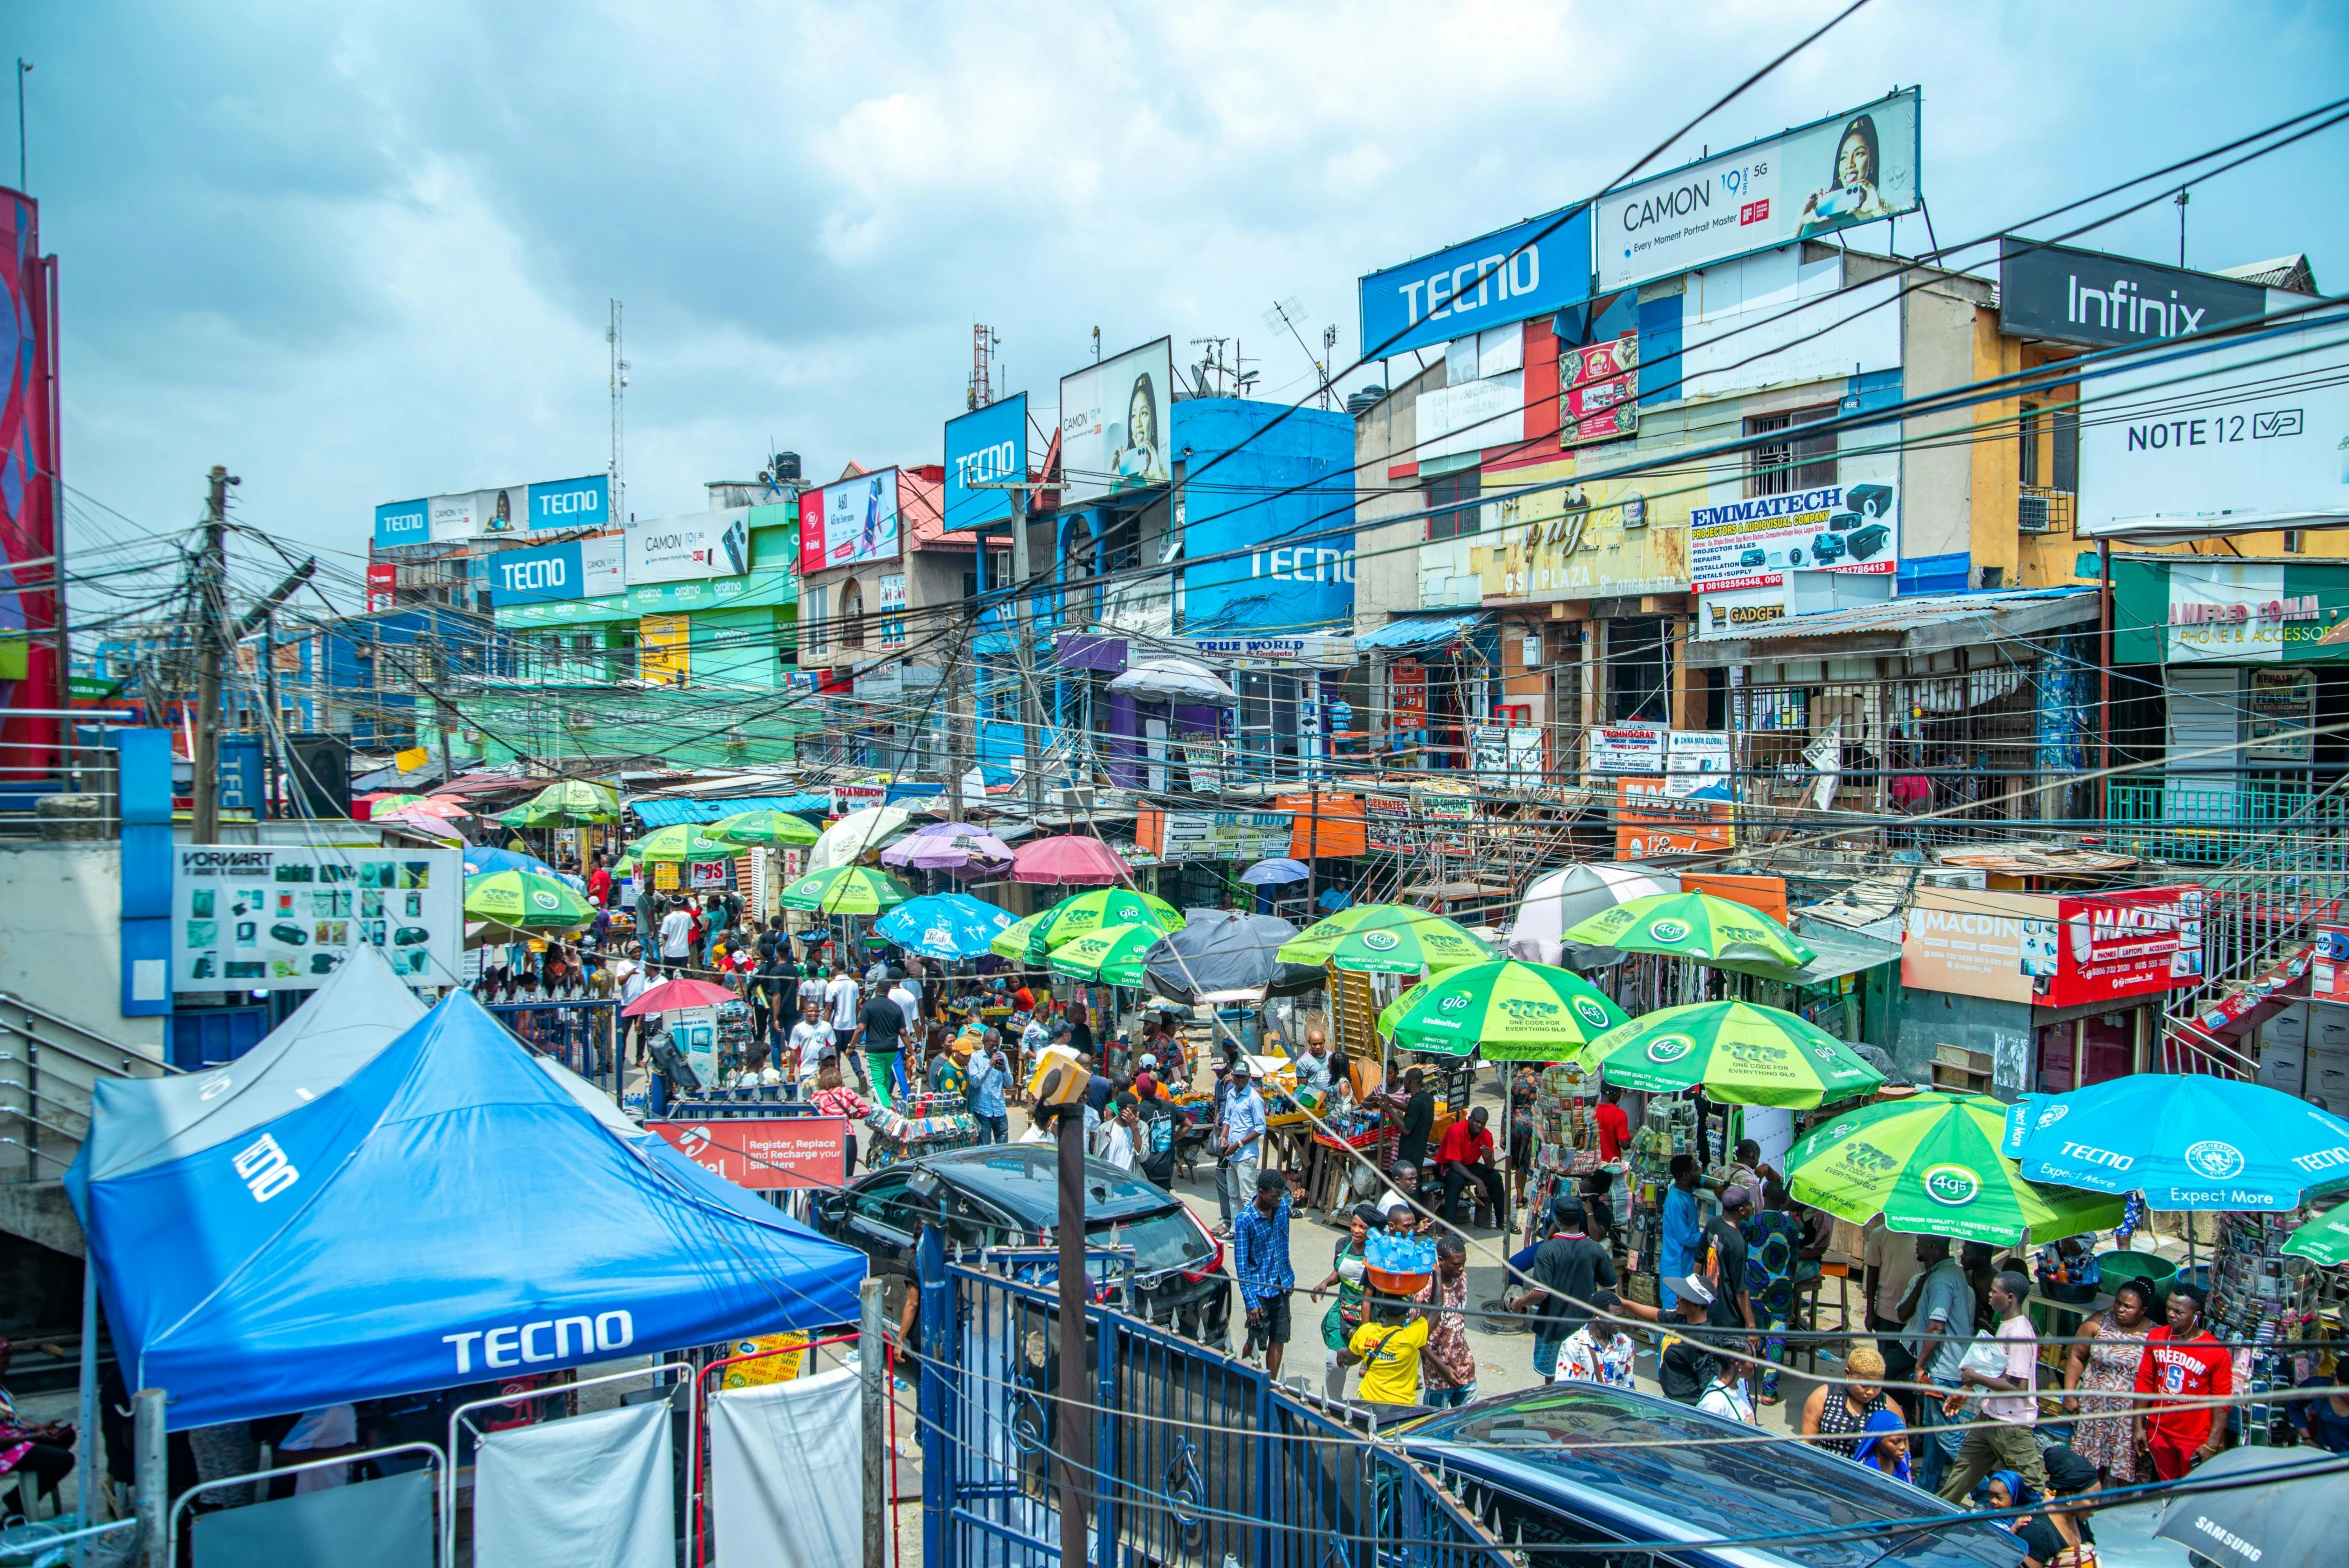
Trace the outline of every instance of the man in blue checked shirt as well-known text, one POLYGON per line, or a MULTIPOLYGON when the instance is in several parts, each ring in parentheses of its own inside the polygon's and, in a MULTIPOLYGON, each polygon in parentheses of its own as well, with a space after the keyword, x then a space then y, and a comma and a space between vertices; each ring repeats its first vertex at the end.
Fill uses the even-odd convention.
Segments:
POLYGON ((1000 1034, 991 1027, 985 1030, 980 1050, 974 1052, 967 1070, 968 1105, 971 1113, 980 1124, 983 1142, 1000 1143, 1008 1140, 1008 1122, 1005 1094, 1008 1071, 1000 1045, 1000 1034))
POLYGON ((1280 1171, 1263 1171, 1256 1177, 1253 1201, 1243 1207, 1234 1223, 1234 1264, 1249 1327, 1241 1357, 1248 1360, 1261 1345, 1267 1374, 1277 1377, 1291 1330, 1290 1300, 1295 1281, 1289 1253, 1291 1203, 1287 1177, 1280 1171))

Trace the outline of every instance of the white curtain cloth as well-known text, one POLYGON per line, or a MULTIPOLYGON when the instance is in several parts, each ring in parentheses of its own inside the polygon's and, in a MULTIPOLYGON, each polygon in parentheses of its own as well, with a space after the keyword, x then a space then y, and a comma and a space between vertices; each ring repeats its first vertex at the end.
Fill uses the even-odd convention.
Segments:
POLYGON ((504 1568, 674 1568, 675 1532, 670 1404, 666 1400, 569 1418, 482 1436, 477 1445, 474 1502, 474 1562, 504 1568))
POLYGON ((862 1561, 862 1523, 866 1502, 862 1494, 861 1409, 857 1372, 841 1370, 764 1387, 714 1393, 709 1402, 710 1502, 719 1568, 837 1568, 862 1561))

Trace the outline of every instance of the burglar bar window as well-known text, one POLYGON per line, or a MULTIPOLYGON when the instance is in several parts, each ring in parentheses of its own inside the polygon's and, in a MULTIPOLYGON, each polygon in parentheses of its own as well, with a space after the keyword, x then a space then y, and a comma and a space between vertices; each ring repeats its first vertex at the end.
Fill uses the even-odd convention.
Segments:
POLYGON ((2027 487, 2041 485, 2040 420, 2036 406, 2024 403, 2019 420, 2019 482, 2027 487))
POLYGON ((1476 503, 1481 491, 1480 469, 1470 468, 1455 473, 1439 476, 1428 483, 1424 491, 1426 502, 1432 513, 1428 519, 1427 538, 1432 541, 1473 534, 1480 531, 1480 507, 1471 503, 1450 511, 1433 511, 1460 502, 1476 503))
POLYGON ((1747 495, 1753 497, 1788 494, 1795 491, 1832 486, 1837 483, 1836 436, 1832 431, 1806 437, 1790 434, 1794 427, 1832 419, 1838 410, 1832 404, 1817 408, 1749 417, 1743 423, 1747 437, 1763 436, 1782 431, 1791 432, 1779 440, 1766 441, 1750 449, 1748 457, 1747 495))

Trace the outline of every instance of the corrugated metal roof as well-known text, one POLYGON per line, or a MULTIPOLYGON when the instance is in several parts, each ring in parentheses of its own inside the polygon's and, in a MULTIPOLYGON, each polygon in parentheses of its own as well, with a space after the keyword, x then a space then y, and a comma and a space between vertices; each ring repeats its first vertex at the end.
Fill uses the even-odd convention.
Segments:
POLYGON ((1354 639, 1358 652, 1412 648, 1447 642, 1470 632, 1491 618, 1487 612, 1480 610, 1437 617, 1396 619, 1354 639))
POLYGON ((1878 604, 1790 617, 1777 621, 1759 623, 1743 631, 1743 639, 1756 642, 1786 638, 1858 634, 1879 631, 1902 631, 1972 619, 2002 619, 2019 607, 2066 599, 2093 598, 2099 590, 2094 586, 2073 585, 2041 589, 1997 590, 1958 594, 1902 597, 1878 604))
POLYGON ((831 801, 828 793, 757 796, 723 800, 672 799, 635 801, 629 806, 650 829, 685 823, 708 823, 747 811, 764 810, 821 815, 829 812, 831 801))

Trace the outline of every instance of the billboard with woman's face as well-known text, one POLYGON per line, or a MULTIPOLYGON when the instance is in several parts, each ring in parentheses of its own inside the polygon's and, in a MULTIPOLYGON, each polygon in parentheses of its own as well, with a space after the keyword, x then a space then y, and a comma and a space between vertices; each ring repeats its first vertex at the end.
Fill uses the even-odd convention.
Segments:
POLYGON ((1171 338, 1162 338, 1062 378, 1060 394, 1064 507, 1126 495, 1171 482, 1167 437, 1172 390, 1171 338))

